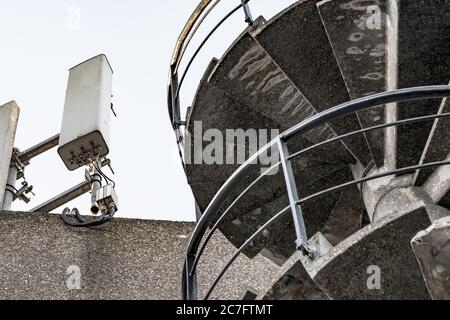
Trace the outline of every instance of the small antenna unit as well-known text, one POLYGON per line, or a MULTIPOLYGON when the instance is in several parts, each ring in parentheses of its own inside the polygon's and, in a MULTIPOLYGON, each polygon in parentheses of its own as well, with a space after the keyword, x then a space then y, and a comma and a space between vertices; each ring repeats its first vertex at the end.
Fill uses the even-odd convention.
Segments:
POLYGON ((101 54, 75 66, 70 69, 68 84, 66 94, 65 103, 58 148, 58 153, 68 169, 72 171, 89 164, 94 159, 105 157, 109 152, 109 139, 111 108, 112 84, 112 77, 113 71, 105 55, 101 54))

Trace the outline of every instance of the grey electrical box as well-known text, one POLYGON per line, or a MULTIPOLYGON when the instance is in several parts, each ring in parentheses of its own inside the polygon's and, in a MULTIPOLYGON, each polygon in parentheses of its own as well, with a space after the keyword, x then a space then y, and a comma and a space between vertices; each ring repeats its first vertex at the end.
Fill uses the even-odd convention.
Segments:
POLYGON ((69 170, 75 170, 89 163, 89 159, 93 159, 106 156, 109 152, 109 139, 111 108, 112 80, 113 71, 106 56, 102 54, 92 58, 70 69, 62 123, 59 141, 58 153, 69 170))

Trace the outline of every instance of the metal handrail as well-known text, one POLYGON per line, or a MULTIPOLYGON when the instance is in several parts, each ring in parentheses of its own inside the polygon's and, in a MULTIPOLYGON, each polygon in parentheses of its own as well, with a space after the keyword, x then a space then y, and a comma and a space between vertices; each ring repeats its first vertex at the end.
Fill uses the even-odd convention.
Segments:
MULTIPOLYGON (((191 289, 196 288, 196 268, 201 255, 211 236, 210 233, 198 252, 199 247, 208 227, 220 209, 229 194, 244 178, 260 155, 276 144, 285 144, 291 137, 303 133, 329 121, 364 109, 390 103, 395 103, 413 100, 450 97, 450 87, 449 85, 410 88, 376 94, 344 103, 313 116, 288 129, 262 148, 236 170, 215 195, 202 216, 195 229, 188 245, 183 275, 183 298, 188 299, 196 298, 196 291, 191 289)), ((297 206, 306 201, 332 191, 353 185, 391 175, 405 173, 423 168, 445 165, 450 165, 449 160, 440 162, 428 163, 395 170, 351 181, 322 191, 296 201, 273 217, 249 239, 254 239, 260 232, 272 224, 278 217, 287 212, 289 208, 293 210, 293 205, 297 206)), ((398 121, 394 123, 380 125, 343 135, 332 140, 341 140, 351 135, 373 130, 415 122, 435 119, 449 116, 449 114, 438 114, 427 116, 398 121)), ((238 250, 238 251, 227 263, 213 283, 206 296, 207 299, 214 288, 233 261, 245 248, 251 241, 247 240, 238 250)), ((282 149, 279 157, 283 157, 289 165, 292 155, 284 154, 282 149)), ((296 229, 298 237, 305 237, 305 234, 300 234, 296 229)), ((295 213, 301 218, 301 210, 295 213)), ((219 226, 216 222, 212 232, 219 226)), ((240 194, 236 200, 243 198, 240 194)), ((223 220, 223 214, 219 219, 223 220)), ((232 206, 237 202, 233 201, 232 206)), ((297 152, 295 156, 301 154, 297 152)))
POLYGON ((205 20, 218 4, 222 0, 201 0, 199 4, 191 15, 188 21, 184 27, 177 41, 171 60, 169 74, 168 91, 168 103, 170 120, 179 140, 179 133, 177 131, 181 125, 185 124, 185 121, 182 121, 180 115, 180 109, 179 96, 181 88, 186 76, 190 69, 194 61, 200 52, 211 37, 219 28, 227 20, 236 12, 240 9, 244 7, 245 21, 251 23, 247 5, 251 0, 242 0, 240 4, 232 9, 224 18, 220 20, 208 34, 195 51, 193 55, 188 62, 186 68, 182 74, 181 78, 178 77, 178 73, 181 62, 192 39, 205 20))
POLYGON ((185 40, 181 41, 181 49, 175 48, 174 54, 172 60, 172 65, 174 65, 174 71, 177 72, 181 62, 188 47, 200 27, 209 15, 220 2, 222 0, 215 0, 215 2, 208 8, 205 7, 205 11, 203 11, 200 19, 193 25, 191 30, 186 36, 185 40))
POLYGON ((213 0, 201 0, 199 4, 191 15, 188 21, 180 34, 179 38, 177 39, 177 43, 174 50, 171 61, 171 66, 178 65, 181 55, 182 57, 183 47, 185 47, 186 40, 188 39, 190 34, 196 23, 206 9, 213 0))
MULTIPOLYGON (((219 28, 222 24, 228 20, 231 16, 244 6, 244 4, 240 4, 230 11, 225 17, 221 19, 207 35, 196 50, 187 64, 186 68, 181 77, 179 82, 175 97, 177 98, 179 95, 182 85, 184 82, 186 76, 195 60, 200 52, 211 37, 219 28)), ((247 3, 251 0, 245 0, 245 3, 247 3)))

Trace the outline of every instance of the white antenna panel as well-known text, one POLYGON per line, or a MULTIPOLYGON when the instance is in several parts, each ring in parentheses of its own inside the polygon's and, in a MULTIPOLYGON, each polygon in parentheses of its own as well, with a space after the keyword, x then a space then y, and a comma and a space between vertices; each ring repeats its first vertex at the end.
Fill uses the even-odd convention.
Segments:
POLYGON ((111 108, 112 78, 113 71, 106 56, 102 54, 86 61, 70 69, 68 84, 66 95, 63 118, 59 142, 58 153, 69 170, 74 170, 87 164, 93 159, 106 156, 109 152, 109 139, 111 108))

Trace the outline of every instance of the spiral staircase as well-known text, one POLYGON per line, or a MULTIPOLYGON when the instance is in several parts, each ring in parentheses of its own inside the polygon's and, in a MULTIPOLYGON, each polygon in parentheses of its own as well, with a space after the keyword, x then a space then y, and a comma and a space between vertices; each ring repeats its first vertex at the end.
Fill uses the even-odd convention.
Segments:
MULTIPOLYGON (((212 128, 225 133, 227 129, 262 129, 286 132, 312 118, 318 119, 336 106, 404 88, 440 86, 441 92, 422 99, 398 99, 327 118, 301 133, 284 140, 289 162, 281 171, 261 176, 263 166, 257 162, 246 165, 246 175, 227 189, 226 195, 218 196, 239 172, 240 164, 185 164, 186 174, 200 212, 209 215, 192 239, 197 250, 208 226, 212 231, 219 230, 244 254, 251 258, 262 255, 280 266, 280 273, 265 285, 266 289, 254 295, 262 299, 450 299, 450 155, 450 104, 447 100, 450 68, 450 0, 302 0, 287 8, 269 21, 260 16, 239 36, 220 59, 213 59, 200 82, 195 98, 186 116, 185 127, 174 126, 181 137, 194 133, 195 123, 201 121, 201 134, 212 128), (287 213, 269 225, 265 224, 278 212, 282 212, 293 200, 287 186, 286 172, 291 172, 302 219, 297 220, 287 213), (380 270, 381 284, 376 289, 369 286, 371 270, 380 270), (299 245, 299 220, 307 233, 307 247, 299 245), (218 197, 225 199, 215 207, 218 197)), ((193 292, 195 274, 189 271, 193 260, 195 269, 199 256, 189 256, 188 248, 184 290, 193 292)), ((195 139, 179 139, 185 157, 196 158, 202 150, 194 147, 195 139)), ((239 148, 247 150, 247 159, 253 155, 248 141, 241 141, 227 147, 232 154, 239 148)), ((196 296, 185 293, 185 299, 196 296)))

